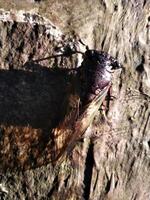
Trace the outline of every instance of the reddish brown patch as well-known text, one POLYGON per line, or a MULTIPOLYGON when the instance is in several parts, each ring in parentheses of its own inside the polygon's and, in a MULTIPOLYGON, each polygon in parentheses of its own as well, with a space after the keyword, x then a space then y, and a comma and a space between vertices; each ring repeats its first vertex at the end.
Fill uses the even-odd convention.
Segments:
POLYGON ((3 137, 1 141, 0 152, 0 158, 1 168, 19 168, 23 169, 25 168, 29 168, 33 166, 35 167, 44 163, 39 162, 41 159, 42 153, 43 155, 42 146, 44 145, 44 141, 42 141, 43 134, 41 129, 36 129, 32 128, 29 126, 22 127, 16 126, 17 127, 11 126, 2 126, 0 127, 3 133, 3 137))

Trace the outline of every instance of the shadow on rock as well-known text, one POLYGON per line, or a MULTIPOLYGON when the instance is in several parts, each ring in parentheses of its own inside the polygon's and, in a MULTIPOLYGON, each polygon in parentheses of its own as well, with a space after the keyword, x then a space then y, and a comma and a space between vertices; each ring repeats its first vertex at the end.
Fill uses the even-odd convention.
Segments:
POLYGON ((51 155, 51 150, 45 151, 47 145, 49 142, 49 147, 53 145, 53 135, 51 134, 51 130, 58 125, 58 124, 63 118, 66 112, 68 103, 68 95, 70 86, 72 83, 72 77, 70 74, 70 70, 66 69, 49 69, 46 67, 36 64, 30 63, 26 63, 22 70, 0 70, 0 145, 1 143, 0 152, 0 164, 1 166, 0 171, 8 168, 27 169, 34 167, 37 167, 49 162, 51 155))
POLYGON ((6 125, 14 125, 25 126, 29 125, 34 128, 54 127, 60 119, 65 111, 65 107, 63 106, 63 102, 65 102, 68 91, 68 86, 71 78, 67 75, 69 70, 56 70, 58 69, 51 70, 45 67, 37 67, 40 65, 34 65, 32 70, 16 70, 0 70, 0 123, 6 125))

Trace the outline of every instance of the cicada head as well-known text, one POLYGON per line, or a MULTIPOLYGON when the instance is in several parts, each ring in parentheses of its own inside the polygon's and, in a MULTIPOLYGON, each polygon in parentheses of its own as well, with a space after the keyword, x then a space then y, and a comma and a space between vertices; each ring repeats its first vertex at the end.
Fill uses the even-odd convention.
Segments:
POLYGON ((84 61, 86 62, 86 61, 90 63, 93 63, 96 67, 97 65, 101 68, 108 68, 113 70, 118 69, 122 67, 120 63, 117 61, 118 60, 108 54, 107 52, 94 50, 90 50, 88 49, 85 53, 84 61))

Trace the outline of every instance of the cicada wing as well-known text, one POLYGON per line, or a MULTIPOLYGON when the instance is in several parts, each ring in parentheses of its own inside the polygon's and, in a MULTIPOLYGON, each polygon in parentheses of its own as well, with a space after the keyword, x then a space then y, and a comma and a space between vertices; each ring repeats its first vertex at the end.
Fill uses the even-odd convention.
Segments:
MULTIPOLYGON (((57 140, 57 147, 59 147, 59 152, 56 158, 57 162, 59 160, 61 160, 72 151, 75 146, 76 142, 80 139, 92 122, 96 113, 102 104, 102 103, 104 100, 110 87, 110 84, 104 88, 89 104, 84 106, 83 109, 84 110, 79 113, 81 113, 75 121, 75 118, 66 116, 65 120, 61 125, 60 123, 59 129, 55 130, 55 134, 57 135, 59 135, 61 131, 62 138, 59 140, 57 140), (64 124, 68 126, 65 127, 65 130, 63 126, 64 124), (71 128, 70 126, 71 123, 71 128), (67 139, 66 137, 67 134, 67 139), (65 140, 63 139, 66 138, 65 140)), ((72 112, 70 116, 74 116, 74 112, 72 112)))
POLYGON ((69 100, 68 108, 67 109, 67 113, 63 120, 56 128, 52 130, 53 140, 53 146, 49 149, 52 149, 51 155, 52 157, 52 162, 53 162, 57 161, 62 154, 62 152, 64 152, 67 147, 68 143, 70 140, 72 136, 74 128, 74 124, 76 120, 77 120, 79 115, 79 111, 80 97, 77 95, 70 95, 69 100))

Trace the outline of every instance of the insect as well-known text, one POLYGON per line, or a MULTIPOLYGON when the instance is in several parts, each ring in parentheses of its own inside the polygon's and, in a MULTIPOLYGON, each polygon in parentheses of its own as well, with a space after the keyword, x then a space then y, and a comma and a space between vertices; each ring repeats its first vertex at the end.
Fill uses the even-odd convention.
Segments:
MULTIPOLYGON (((114 58, 107 53, 102 51, 94 50, 90 50, 86 45, 86 50, 83 54, 83 60, 81 66, 73 71, 73 87, 71 87, 69 97, 68 111, 64 119, 60 122, 59 126, 52 131, 54 135, 54 158, 54 162, 60 161, 73 150, 76 142, 80 139, 92 122, 98 110, 102 104, 111 86, 111 73, 115 70, 121 68, 121 64, 114 58)), ((69 50, 66 56, 69 56, 75 53, 82 53, 69 50)))
MULTIPOLYGON (((111 86, 112 72, 121 67, 117 60, 105 52, 89 49, 86 45, 86 52, 81 52, 68 46, 63 50, 66 52, 45 58, 32 61, 35 62, 40 62, 45 59, 56 58, 60 56, 68 57, 78 53, 82 54, 83 60, 80 67, 72 69, 51 69, 42 67, 40 64, 35 64, 35 66, 40 67, 39 71, 33 70, 6 71, 0 73, 1 80, 0 89, 0 95, 4 100, 0 102, 0 110, 1 108, 0 119, 1 123, 0 130, 2 135, 0 153, 0 162, 4 169, 7 168, 27 169, 44 165, 51 162, 54 164, 58 164, 72 152, 78 140, 80 140, 88 128, 92 123, 94 118, 102 104, 111 86), (9 86, 11 81, 11 87, 7 87, 9 86), (2 93, 4 89, 6 93, 2 93)), ((31 61, 30 67, 34 67, 34 65, 31 61)))

